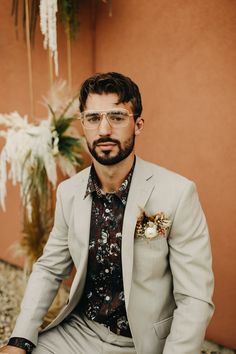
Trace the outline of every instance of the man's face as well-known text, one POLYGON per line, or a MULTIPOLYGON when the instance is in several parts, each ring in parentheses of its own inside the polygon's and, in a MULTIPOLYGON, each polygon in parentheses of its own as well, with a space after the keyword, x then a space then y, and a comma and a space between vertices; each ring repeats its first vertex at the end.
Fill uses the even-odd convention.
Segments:
MULTIPOLYGON (((128 123, 125 127, 117 127, 111 126, 105 116, 103 116, 99 125, 96 129, 86 129, 84 126, 84 132, 88 147, 89 150, 94 159, 103 165, 113 165, 127 158, 133 151, 136 133, 138 129, 133 116, 129 116, 128 123)), ((131 103, 121 103, 117 104, 118 100, 118 96, 115 94, 90 94, 87 99, 85 110, 88 111, 107 111, 111 109, 126 109, 129 113, 133 113, 131 107, 132 107, 131 103)))

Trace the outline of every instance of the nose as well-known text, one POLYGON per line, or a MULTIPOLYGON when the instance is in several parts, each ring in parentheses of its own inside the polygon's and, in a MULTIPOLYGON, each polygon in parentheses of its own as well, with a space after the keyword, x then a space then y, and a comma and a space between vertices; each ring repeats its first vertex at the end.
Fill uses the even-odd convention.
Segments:
POLYGON ((110 124, 108 120, 106 115, 104 114, 103 113, 102 117, 99 127, 98 132, 100 136, 110 136, 111 134, 112 129, 110 124))

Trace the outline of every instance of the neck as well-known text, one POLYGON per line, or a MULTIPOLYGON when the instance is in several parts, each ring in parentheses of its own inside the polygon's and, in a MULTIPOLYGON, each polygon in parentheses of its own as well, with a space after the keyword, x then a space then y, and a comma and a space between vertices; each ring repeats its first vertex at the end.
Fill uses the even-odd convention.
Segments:
POLYGON ((125 178, 129 172, 133 165, 134 159, 134 153, 131 153, 127 158, 118 163, 114 165, 109 166, 103 165, 99 163, 95 160, 93 158, 93 161, 96 172, 101 184, 101 188, 105 193, 114 192, 118 190, 125 178))

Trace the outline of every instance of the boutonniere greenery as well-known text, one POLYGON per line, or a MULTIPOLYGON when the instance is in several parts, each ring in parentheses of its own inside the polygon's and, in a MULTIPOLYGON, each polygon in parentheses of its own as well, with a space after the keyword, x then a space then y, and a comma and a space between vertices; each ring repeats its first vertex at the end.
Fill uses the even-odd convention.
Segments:
POLYGON ((136 226, 135 237, 143 239, 150 240, 157 237, 166 237, 169 229, 171 225, 171 222, 164 212, 160 212, 150 216, 147 215, 144 210, 142 210, 140 215, 138 218, 136 226))

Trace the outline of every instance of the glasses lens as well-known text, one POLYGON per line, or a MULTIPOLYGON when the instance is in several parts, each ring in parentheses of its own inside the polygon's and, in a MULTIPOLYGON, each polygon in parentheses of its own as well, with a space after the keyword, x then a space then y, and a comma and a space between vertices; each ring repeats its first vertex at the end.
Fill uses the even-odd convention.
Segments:
POLYGON ((122 127, 126 126, 128 122, 129 116, 126 111, 109 111, 111 112, 107 112, 107 116, 109 121, 111 125, 116 127, 117 126, 122 127))
POLYGON ((98 127, 100 123, 101 119, 100 114, 97 112, 92 112, 94 113, 87 112, 89 113, 84 112, 83 119, 83 123, 86 128, 92 129, 98 127))

